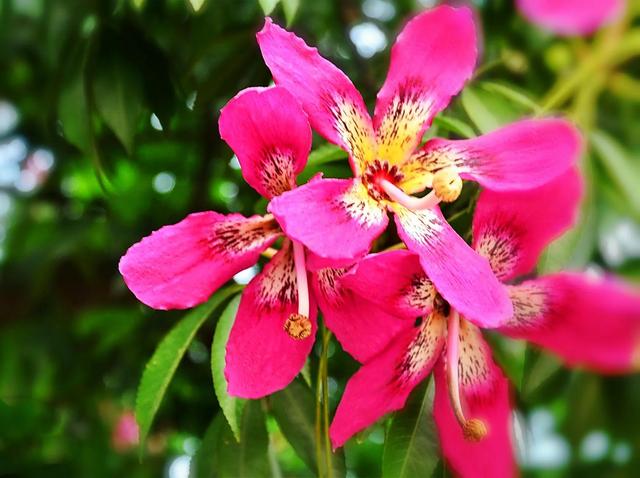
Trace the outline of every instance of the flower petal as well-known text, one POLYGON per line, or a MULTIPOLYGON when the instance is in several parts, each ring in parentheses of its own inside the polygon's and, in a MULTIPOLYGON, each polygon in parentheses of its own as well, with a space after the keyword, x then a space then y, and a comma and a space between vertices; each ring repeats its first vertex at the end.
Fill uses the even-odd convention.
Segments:
POLYGON ((510 318, 512 313, 512 307, 506 289, 495 277, 486 259, 474 252, 450 226, 442 216, 438 208, 431 210, 411 211, 394 203, 392 207, 396 214, 395 219, 399 235, 408 248, 419 255, 422 267, 442 297, 452 306, 471 321, 482 327, 496 327, 510 318))
POLYGON ((518 475, 515 462, 512 441, 512 409, 508 381, 491 357, 491 351, 478 329, 468 322, 461 320, 460 329, 460 353, 458 369, 461 402, 465 418, 481 420, 485 426, 487 434, 478 441, 473 441, 465 437, 462 428, 456 419, 450 401, 445 366, 441 361, 434 369, 436 388, 434 402, 434 416, 438 431, 443 455, 455 474, 462 477, 485 477, 510 478, 518 475))
POLYGON ((624 12, 625 0, 516 0, 517 7, 528 20, 558 34, 565 35, 585 35, 593 32, 606 23, 614 19, 624 12))
POLYGON ((574 224, 582 194, 582 180, 576 169, 572 168, 559 177, 545 185, 534 190, 507 193, 484 190, 480 195, 476 208, 473 223, 474 248, 480 254, 488 259, 494 272, 500 279, 505 281, 530 272, 535 266, 542 251, 551 241, 559 236, 574 224))
POLYGON ((334 334, 344 349, 358 361, 365 362, 384 349, 395 336, 402 330, 407 328, 407 324, 414 324, 415 315, 408 322, 386 312, 374 303, 341 286, 339 278, 345 274, 346 269, 322 269, 314 273, 312 282, 314 293, 327 326, 334 334))
POLYGON ((391 53, 391 61, 387 78, 378 96, 374 118, 374 124, 378 141, 378 158, 395 165, 403 162, 421 140, 425 128, 429 126, 435 115, 447 106, 452 96, 458 93, 472 74, 477 57, 476 33, 470 9, 464 8, 457 9, 447 6, 441 6, 424 12, 410 21, 398 37, 391 53))
POLYGON ((433 309, 433 301, 437 293, 433 284, 425 274, 417 255, 406 249, 367 255, 340 279, 341 284, 346 288, 369 300, 389 313, 399 317, 414 318, 428 314, 433 309))
POLYGON ((489 189, 497 191, 510 191, 525 190, 541 186, 558 176, 577 162, 581 148, 581 138, 575 127, 565 120, 549 118, 534 120, 523 120, 511 124, 485 135, 466 140, 457 140, 435 139, 428 141, 409 161, 403 168, 406 179, 400 186, 410 193, 420 191, 429 184, 433 172, 448 166, 454 166, 464 179, 473 179, 489 189))
POLYGON ((282 248, 244 290, 236 318, 227 343, 225 374, 230 395, 246 398, 259 398, 279 390, 287 386, 301 370, 312 348, 317 327, 316 318, 316 309, 313 303, 310 309, 311 335, 304 339, 293 338, 285 330, 284 326, 290 315, 297 313, 297 288, 292 249, 286 241, 282 248))
POLYGON ((357 373, 348 381, 345 391, 336 411, 329 433, 334 448, 342 446, 351 436, 367 427, 385 414, 402 408, 413 388, 429 374, 444 345, 445 319, 433 313, 423 323, 416 327, 411 327, 396 337, 384 351, 361 367, 357 373))
POLYGON ((193 213, 177 224, 162 227, 132 246, 120 260, 119 269, 128 287, 141 302, 156 309, 183 309, 192 307, 204 301, 218 288, 238 272, 254 264, 262 251, 277 239, 282 232, 272 217, 253 216, 246 218, 238 214, 224 215, 213 212, 193 213))
POLYGON ((219 120, 220 135, 236 153, 242 169, 243 177, 254 189, 267 198, 271 198, 295 187, 296 176, 304 169, 311 146, 311 131, 306 115, 292 95, 285 88, 272 87, 270 88, 250 88, 242 91, 227 103, 221 112, 219 120))
POLYGON ((275 83, 289 90, 298 100, 308 115, 313 128, 330 141, 341 146, 350 153, 352 166, 356 174, 362 171, 365 165, 375 159, 375 148, 374 135, 370 118, 360 94, 345 74, 334 65, 319 54, 316 48, 310 48, 302 39, 273 23, 271 19, 267 17, 264 27, 256 36, 264 59, 273 76, 275 83))
MULTIPOLYGON (((274 215, 289 237, 304 244, 310 251, 321 258, 335 260, 339 266, 344 266, 345 262, 354 262, 365 255, 369 250, 373 241, 386 227, 388 220, 386 212, 379 203, 370 197, 366 189, 359 180, 319 179, 272 199, 268 209, 274 215)), ((326 261, 324 265, 328 265, 331 261, 326 261)))
POLYGON ((575 273, 560 273, 525 282, 516 286, 510 286, 509 290, 514 306, 514 318, 498 330, 514 338, 527 340, 560 356, 571 366, 582 366, 606 373, 622 373, 640 369, 640 292, 614 279, 603 279, 575 273))

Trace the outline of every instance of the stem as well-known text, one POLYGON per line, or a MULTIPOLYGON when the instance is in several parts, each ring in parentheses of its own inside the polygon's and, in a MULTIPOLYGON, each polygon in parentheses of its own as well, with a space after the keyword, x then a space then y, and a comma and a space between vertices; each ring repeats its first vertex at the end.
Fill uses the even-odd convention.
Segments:
POLYGON ((310 309, 309 300, 309 294, 307 274, 304 246, 300 243, 296 241, 293 241, 294 257, 295 269, 298 293, 298 314, 308 318, 310 309))
POLYGON ((332 478, 331 453, 332 455, 329 433, 329 409, 328 386, 328 362, 327 360, 328 346, 330 342, 331 333, 323 325, 322 330, 322 356, 324 359, 324 365, 322 377, 322 384, 324 412, 324 440, 327 477, 332 478))
POLYGON ((322 385, 323 361, 323 354, 321 354, 318 370, 316 385, 316 392, 315 429, 316 461, 318 478, 324 478, 324 472, 322 464, 322 432, 321 409, 321 405, 322 393, 321 389, 322 385))

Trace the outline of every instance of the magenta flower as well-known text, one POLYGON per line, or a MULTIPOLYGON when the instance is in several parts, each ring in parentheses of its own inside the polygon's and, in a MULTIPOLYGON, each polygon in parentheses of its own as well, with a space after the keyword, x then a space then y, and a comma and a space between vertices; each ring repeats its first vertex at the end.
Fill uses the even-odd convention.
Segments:
POLYGON ((265 61, 278 85, 286 88, 300 101, 313 127, 328 140, 342 147, 349 153, 354 179, 321 179, 287 192, 272 200, 269 207, 288 236, 308 248, 317 267, 351 265, 370 251, 372 241, 388 226, 387 210, 394 212, 399 234, 409 248, 418 254, 422 266, 445 299, 470 320, 480 326, 497 326, 512 315, 511 301, 485 260, 475 253, 454 231, 442 216, 437 205, 441 200, 452 201, 459 196, 463 179, 472 179, 494 190, 518 190, 536 187, 564 172, 575 161, 579 148, 579 139, 574 129, 564 121, 553 119, 521 121, 479 138, 462 141, 435 139, 418 148, 425 130, 471 75, 476 61, 476 33, 470 10, 442 6, 420 14, 407 24, 393 48, 388 76, 378 95, 374 116, 371 120, 361 96, 343 73, 293 34, 268 21, 257 37, 265 61), (426 197, 420 199, 408 195, 421 192, 426 188, 433 188, 426 197))
MULTIPOLYGON (((239 214, 224 215, 209 211, 189 215, 179 223, 161 228, 130 248, 120 262, 120 271, 127 285, 140 301, 155 309, 180 309, 192 307, 205 301, 213 292, 238 272, 256 263, 261 253, 283 234, 272 215, 245 217, 239 214)), ((311 349, 316 331, 316 310, 308 290, 304 248, 300 244, 285 238, 281 248, 259 274, 245 288, 227 346, 225 373, 230 394, 251 398, 263 396, 286 386, 298 373, 311 349)), ((269 200, 296 186, 296 176, 305 166, 311 144, 311 130, 306 116, 294 98, 282 87, 247 89, 237 95, 222 110, 219 122, 220 134, 236 153, 245 179, 255 190, 269 200)))
POLYGON ((613 20, 622 14, 625 6, 625 0, 516 0, 517 7, 529 21, 560 35, 586 35, 593 32, 608 22, 613 20))
POLYGON ((133 411, 127 410, 120 415, 112 432, 111 441, 113 449, 121 453, 131 449, 138 445, 139 441, 139 429, 133 411))
MULTIPOLYGON (((403 318, 404 327, 386 348, 380 350, 349 380, 330 429, 333 446, 337 447, 388 412, 402 408, 411 390, 433 370, 435 378, 434 414, 443 454, 455 472, 464 477, 511 477, 517 474, 512 448, 511 425, 512 407, 507 379, 491 357, 491 351, 480 330, 442 296, 437 288, 422 271, 418 258, 409 250, 369 255, 341 280, 342 285, 369 301, 374 301, 392 315, 403 318)), ((573 169, 548 184, 534 190, 510 193, 482 191, 473 221, 474 249, 489 261, 494 272, 502 280, 514 307, 514 316, 496 330, 510 337, 527 340, 560 356, 570 365, 584 366, 606 373, 628 372, 640 368, 640 295, 613 279, 598 279, 575 273, 559 273, 514 283, 513 278, 530 273, 544 247, 573 223, 581 191, 579 176, 573 169)))

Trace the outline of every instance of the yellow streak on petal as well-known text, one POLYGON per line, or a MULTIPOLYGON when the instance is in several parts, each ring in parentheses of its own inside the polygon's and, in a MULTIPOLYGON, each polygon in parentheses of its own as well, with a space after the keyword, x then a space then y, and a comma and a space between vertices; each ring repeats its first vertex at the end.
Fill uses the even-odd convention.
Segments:
POLYGON ((356 175, 360 175, 366 168, 366 166, 374 161, 376 157, 376 153, 375 136, 371 127, 369 118, 364 116, 362 112, 351 102, 343 98, 336 102, 332 109, 336 120, 335 128, 349 150, 354 166, 356 175))
POLYGON ((378 141, 378 158, 387 161, 392 165, 400 165, 407 159, 421 140, 421 133, 426 119, 430 116, 431 102, 421 96, 404 96, 396 95, 390 104, 376 132, 378 141))

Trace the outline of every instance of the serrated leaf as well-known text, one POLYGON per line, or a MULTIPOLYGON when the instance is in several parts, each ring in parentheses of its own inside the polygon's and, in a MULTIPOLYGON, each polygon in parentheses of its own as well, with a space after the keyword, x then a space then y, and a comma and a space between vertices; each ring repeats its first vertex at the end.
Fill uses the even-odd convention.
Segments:
POLYGON ((131 154, 139 118, 143 110, 143 90, 140 78, 137 74, 137 69, 124 60, 119 51, 115 50, 104 55, 98 55, 96 69, 93 81, 93 94, 96 108, 106 123, 123 145, 129 154, 131 154))
POLYGON ((285 16, 286 21, 288 26, 292 24, 297 12, 300 5, 300 0, 281 0, 285 16))
POLYGON ((58 116, 61 122, 65 139, 85 153, 90 153, 91 149, 91 120, 87 102, 84 80, 84 74, 82 69, 79 65, 76 71, 69 82, 63 89, 60 96, 58 104, 58 116))
POLYGON ((432 380, 426 380, 413 391, 403 410, 396 413, 387 432, 383 454, 382 473, 382 478, 411 478, 421 476, 425 477, 432 476, 439 462, 438 443, 436 429, 432 417, 434 386, 432 380))
POLYGON ((189 5, 193 10, 196 13, 200 11, 206 2, 208 0, 187 0, 189 5))
POLYGON ((264 15, 269 15, 272 13, 279 1, 280 0, 258 0, 258 2, 263 11, 264 15))
POLYGON ((231 300, 223 312, 217 324, 213 339, 211 351, 211 368, 215 393, 224 415, 237 441, 240 441, 240 431, 239 422, 242 412, 247 400, 230 396, 227 391, 227 383, 224 374, 226 350, 226 346, 232 326, 235 320, 240 301, 240 295, 231 300))
POLYGON ((161 341, 145 368, 138 388, 136 400, 136 418, 140 431, 140 448, 141 452, 154 418, 181 359, 185 353, 197 331, 214 310, 230 296, 239 290, 240 286, 231 286, 220 290, 205 303, 194 309, 182 318, 161 341))
POLYGON ((205 433, 200 448, 194 457, 190 471, 189 478, 247 478, 268 477, 270 469, 268 457, 268 436, 261 402, 256 400, 248 400, 241 417, 240 432, 241 430, 240 442, 237 442, 232 431, 222 414, 218 414, 205 433))
MULTIPOLYGON (((318 471, 316 451, 315 422, 315 399, 312 392, 302 379, 297 378, 286 388, 270 396, 271 411, 281 431, 298 455, 302 459, 312 472, 318 471)), ((337 478, 346 475, 343 450, 331 452, 332 466, 332 477, 337 478)), ((321 455, 325 457, 324 440, 321 440, 321 455)))

